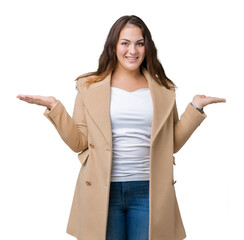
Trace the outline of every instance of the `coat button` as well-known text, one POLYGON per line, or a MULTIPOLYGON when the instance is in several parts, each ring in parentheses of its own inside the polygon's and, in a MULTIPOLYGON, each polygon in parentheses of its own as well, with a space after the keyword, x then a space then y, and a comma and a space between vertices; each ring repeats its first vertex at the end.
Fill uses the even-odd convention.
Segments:
POLYGON ((92 148, 94 148, 94 145, 91 143, 88 145, 92 148))
POLYGON ((173 179, 172 184, 173 185, 178 181, 174 181, 173 179))
POLYGON ((89 186, 91 185, 91 182, 90 181, 86 181, 86 185, 89 186))
POLYGON ((173 164, 176 165, 175 161, 175 157, 173 157, 173 164))

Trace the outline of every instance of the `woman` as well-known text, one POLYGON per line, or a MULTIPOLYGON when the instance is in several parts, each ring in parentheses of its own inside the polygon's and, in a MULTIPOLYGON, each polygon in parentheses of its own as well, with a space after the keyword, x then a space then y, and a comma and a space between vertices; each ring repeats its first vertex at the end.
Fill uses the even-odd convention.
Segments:
POLYGON ((81 76, 77 80, 77 86, 78 92, 75 103, 73 118, 71 118, 60 101, 52 97, 25 95, 16 96, 21 100, 47 107, 44 114, 53 124, 65 142, 73 151, 78 152, 82 167, 77 182, 68 225, 67 232, 80 240, 180 240, 186 237, 178 206, 174 187, 175 181, 173 177, 174 153, 179 151, 194 131, 206 117, 203 108, 212 103, 225 102, 225 99, 200 95, 196 95, 186 109, 179 120, 175 101, 174 84, 165 74, 164 70, 157 57, 157 51, 148 28, 141 19, 135 16, 123 16, 114 23, 108 35, 103 52, 100 57, 98 71, 81 76))

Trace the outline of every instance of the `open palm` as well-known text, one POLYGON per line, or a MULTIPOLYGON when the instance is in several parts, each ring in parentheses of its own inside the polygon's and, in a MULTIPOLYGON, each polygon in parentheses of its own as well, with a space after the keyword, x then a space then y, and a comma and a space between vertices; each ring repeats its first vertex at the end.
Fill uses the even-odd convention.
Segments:
POLYGON ((201 109, 202 108, 208 105, 213 103, 217 103, 226 102, 226 99, 223 98, 213 97, 202 95, 195 95, 192 101, 192 104, 201 109))
POLYGON ((51 96, 47 96, 31 95, 23 95, 21 94, 16 97, 19 98, 21 100, 31 104, 35 104, 47 107, 47 108, 52 109, 55 105, 57 102, 56 98, 55 98, 51 96))

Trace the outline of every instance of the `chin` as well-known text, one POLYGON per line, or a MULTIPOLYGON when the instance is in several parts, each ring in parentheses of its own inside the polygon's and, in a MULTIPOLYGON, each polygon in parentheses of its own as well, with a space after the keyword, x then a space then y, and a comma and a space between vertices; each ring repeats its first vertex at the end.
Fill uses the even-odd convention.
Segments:
POLYGON ((139 70, 140 70, 140 65, 136 65, 138 66, 124 66, 124 70, 125 69, 128 71, 134 71, 132 72, 139 70))

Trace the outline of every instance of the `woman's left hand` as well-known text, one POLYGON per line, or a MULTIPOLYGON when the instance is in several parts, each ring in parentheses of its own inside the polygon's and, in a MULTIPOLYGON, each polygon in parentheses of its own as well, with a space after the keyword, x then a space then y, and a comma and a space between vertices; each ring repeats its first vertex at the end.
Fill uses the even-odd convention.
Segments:
POLYGON ((223 98, 213 97, 202 95, 198 95, 194 96, 194 97, 192 101, 192 104, 198 108, 201 109, 206 106, 213 103, 217 103, 226 102, 226 99, 223 98))

